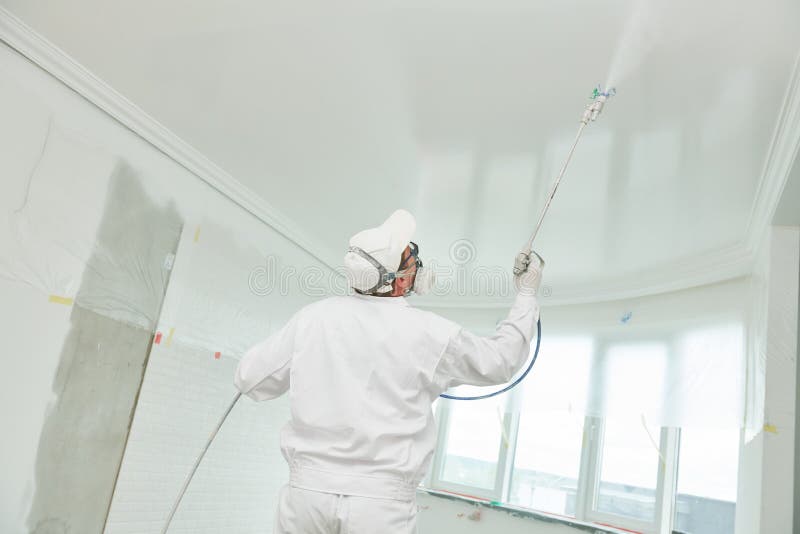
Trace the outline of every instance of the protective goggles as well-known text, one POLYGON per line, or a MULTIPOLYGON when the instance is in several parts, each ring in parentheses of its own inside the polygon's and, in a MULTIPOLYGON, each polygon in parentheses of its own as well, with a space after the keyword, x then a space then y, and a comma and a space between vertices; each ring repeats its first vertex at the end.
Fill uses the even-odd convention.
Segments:
POLYGON ((419 248, 417 244, 413 242, 409 242, 410 254, 403 261, 398 268, 398 273, 406 269, 410 268, 412 259, 416 265, 417 269, 423 268, 423 263, 419 256, 419 248))

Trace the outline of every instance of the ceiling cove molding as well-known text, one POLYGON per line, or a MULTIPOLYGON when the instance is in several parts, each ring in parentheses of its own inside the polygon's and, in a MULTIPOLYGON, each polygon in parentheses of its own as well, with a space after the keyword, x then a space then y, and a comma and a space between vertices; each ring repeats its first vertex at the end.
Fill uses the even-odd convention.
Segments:
POLYGON ((748 224, 745 244, 750 254, 755 254, 770 225, 793 164, 800 148, 800 53, 796 58, 765 160, 748 224))
POLYGON ((0 40, 70 88, 92 104, 138 135, 145 141, 213 188, 302 249, 312 257, 332 270, 336 270, 341 255, 332 253, 309 237, 290 219, 236 179, 76 61, 72 57, 42 36, 4 8, 0 6, 0 40))
MULTIPOLYGON (((722 282, 749 275, 753 268, 753 256, 741 243, 725 249, 694 257, 690 260, 678 261, 663 265, 657 268, 610 279, 601 280, 596 283, 571 284, 567 286, 548 285, 546 275, 543 280, 542 295, 539 300, 543 307, 623 300, 676 291, 722 282), (630 279, 636 280, 636 285, 631 285, 630 279)), ((420 307, 433 309, 454 308, 507 308, 511 302, 511 297, 449 296, 415 297, 414 303, 420 307)))

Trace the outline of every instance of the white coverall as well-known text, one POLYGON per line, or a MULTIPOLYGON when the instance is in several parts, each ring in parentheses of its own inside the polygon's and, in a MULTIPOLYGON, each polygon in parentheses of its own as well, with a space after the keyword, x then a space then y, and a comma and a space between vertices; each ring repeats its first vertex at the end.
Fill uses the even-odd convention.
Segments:
POLYGON ((290 482, 280 493, 274 533, 316 533, 379 534, 412 533, 416 530, 415 491, 430 462, 435 447, 436 431, 431 405, 448 388, 459 384, 494 385, 507 382, 527 360, 539 309, 535 296, 518 294, 508 316, 490 337, 478 337, 437 314, 411 307, 403 297, 381 297, 358 295, 329 298, 304 307, 279 331, 247 352, 236 370, 235 385, 243 393, 257 401, 272 399, 289 390, 291 418, 281 432, 281 449, 290 469, 290 482))

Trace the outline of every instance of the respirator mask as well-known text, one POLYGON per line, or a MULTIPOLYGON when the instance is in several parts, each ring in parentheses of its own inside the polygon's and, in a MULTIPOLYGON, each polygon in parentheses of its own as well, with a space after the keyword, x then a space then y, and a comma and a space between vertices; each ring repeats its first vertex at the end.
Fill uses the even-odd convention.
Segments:
POLYGON ((374 286, 358 291, 364 294, 377 294, 390 292, 392 282, 396 279, 415 275, 413 286, 406 293, 413 292, 419 295, 429 293, 434 286, 435 282, 434 272, 430 269, 424 267, 422 261, 419 257, 419 247, 413 242, 409 242, 410 254, 400 265, 395 273, 388 271, 383 265, 367 252, 358 247, 350 247, 347 253, 357 255, 370 263, 373 269, 371 273, 362 273, 362 278, 374 281, 374 286), (415 271, 409 272, 411 265, 417 266, 415 271))

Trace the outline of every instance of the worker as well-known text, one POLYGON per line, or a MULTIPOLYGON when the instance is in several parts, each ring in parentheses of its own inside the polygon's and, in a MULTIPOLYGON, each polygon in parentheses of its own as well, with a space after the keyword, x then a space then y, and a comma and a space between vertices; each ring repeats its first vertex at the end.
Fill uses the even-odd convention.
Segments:
POLYGON ((432 404, 446 389, 463 384, 482 386, 507 383, 529 357, 530 345, 539 313, 536 295, 544 262, 534 253, 527 271, 516 277, 517 296, 506 319, 498 324, 492 337, 478 337, 439 315, 410 306, 406 298, 410 292, 424 293, 432 287, 433 277, 420 258, 418 246, 411 241, 417 224, 409 212, 397 209, 381 226, 360 232, 351 238, 344 263, 353 294, 328 298, 305 306, 279 331, 247 352, 236 369, 235 387, 255 401, 271 400, 289 391, 291 418, 281 432, 281 449, 290 471, 289 481, 279 494, 274 530, 275 534, 402 534, 416 532, 416 489, 426 472, 434 452, 436 433, 432 404))

